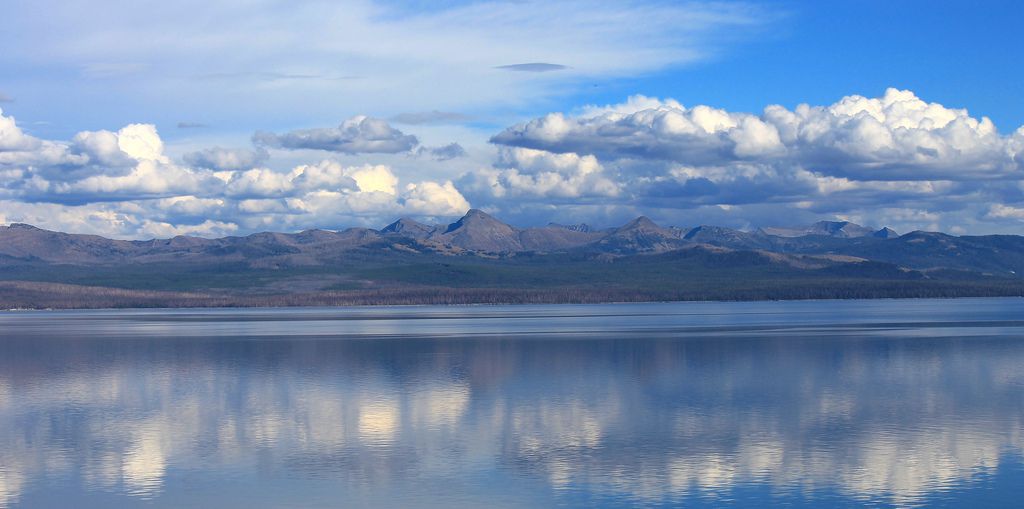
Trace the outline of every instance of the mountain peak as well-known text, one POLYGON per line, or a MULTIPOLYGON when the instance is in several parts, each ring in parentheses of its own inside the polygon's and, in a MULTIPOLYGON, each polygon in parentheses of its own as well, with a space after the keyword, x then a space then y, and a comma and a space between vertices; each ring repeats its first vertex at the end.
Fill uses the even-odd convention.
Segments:
POLYGON ((872 236, 878 238, 895 238, 900 236, 900 234, 894 230, 888 227, 885 227, 873 233, 872 236))
POLYGON ((645 216, 641 216, 612 231, 608 236, 601 240, 601 244, 621 253, 650 252, 658 252, 670 250, 676 247, 679 241, 680 234, 677 230, 661 227, 645 216))
POLYGON ((484 228, 511 229, 513 228, 479 209, 470 209, 464 216, 454 223, 451 223, 447 228, 445 233, 451 233, 458 229, 472 225, 484 228))
POLYGON ((403 217, 388 225, 379 231, 381 234, 390 235, 400 235, 417 239, 424 239, 428 237, 436 231, 436 227, 430 226, 419 222, 409 218, 403 217))
POLYGON ((459 220, 449 225, 440 236, 443 242, 472 250, 494 252, 504 252, 515 251, 521 248, 518 230, 478 209, 471 209, 459 220))
POLYGON ((31 224, 23 223, 12 223, 7 227, 10 229, 33 230, 31 231, 41 231, 43 230, 31 224))
POLYGON ((645 216, 640 216, 617 229, 618 231, 639 230, 662 230, 662 228, 655 223, 649 218, 645 216))
POLYGON ((466 213, 458 222, 475 222, 479 221, 486 222, 494 222, 504 224, 499 220, 483 211, 479 209, 469 209, 466 213))

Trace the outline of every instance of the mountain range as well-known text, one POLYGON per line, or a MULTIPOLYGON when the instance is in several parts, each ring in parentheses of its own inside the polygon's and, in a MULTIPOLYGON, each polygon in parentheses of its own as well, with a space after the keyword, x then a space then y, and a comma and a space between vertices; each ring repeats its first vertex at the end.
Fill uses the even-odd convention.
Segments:
POLYGON ((461 302, 583 302, 609 300, 819 298, 915 296, 1024 295, 1024 237, 1009 235, 963 236, 917 231, 901 235, 889 228, 874 229, 843 221, 823 221, 801 228, 762 228, 749 232, 716 226, 664 227, 643 216, 616 228, 598 229, 585 224, 516 228, 478 209, 449 224, 427 225, 404 217, 380 229, 310 230, 294 233, 264 233, 214 239, 184 236, 165 239, 134 241, 48 231, 21 223, 0 227, 0 307, 68 307, 178 305, 270 305, 461 302))

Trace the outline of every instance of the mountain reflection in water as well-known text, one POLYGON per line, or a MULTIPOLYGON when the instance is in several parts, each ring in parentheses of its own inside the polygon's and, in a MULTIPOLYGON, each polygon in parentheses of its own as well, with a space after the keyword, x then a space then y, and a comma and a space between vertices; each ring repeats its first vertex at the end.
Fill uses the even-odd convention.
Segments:
POLYGON ((953 301, 907 301, 359 309, 11 313, 0 316, 0 507, 281 507, 367 506, 371 507, 718 506, 969 505, 1012 506, 1024 496, 1024 322, 1024 300, 972 299, 953 301))

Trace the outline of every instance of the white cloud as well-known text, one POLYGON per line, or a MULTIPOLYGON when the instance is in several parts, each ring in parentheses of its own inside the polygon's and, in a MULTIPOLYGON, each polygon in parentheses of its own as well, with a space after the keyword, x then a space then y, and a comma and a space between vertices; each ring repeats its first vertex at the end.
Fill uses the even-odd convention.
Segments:
POLYGON ((215 198, 201 198, 189 195, 183 195, 157 200, 154 204, 156 207, 164 210, 174 215, 182 216, 199 217, 209 216, 225 206, 227 202, 223 199, 215 198))
MULTIPOLYGON (((146 124, 133 124, 116 131, 87 131, 76 134, 70 143, 57 142, 21 136, 29 140, 18 143, 19 150, 0 154, 0 178, 4 178, 3 186, 8 195, 16 195, 28 200, 66 202, 111 201, 195 192, 209 176, 189 168, 173 164, 163 152, 163 143, 154 126, 146 124)), ((12 118, 0 116, 0 124, 9 125, 8 133, 20 133, 12 118)))
POLYGON ((170 162, 163 153, 163 143, 154 125, 146 124, 131 124, 118 131, 117 136, 118 146, 123 153, 138 161, 154 161, 164 163, 170 162))
POLYGON ((463 214, 470 205, 451 182, 419 182, 401 187, 401 181, 389 166, 369 164, 350 166, 331 160, 299 165, 287 170, 248 166, 268 155, 253 151, 213 148, 190 153, 184 160, 202 164, 194 166, 176 164, 164 152, 164 144, 153 125, 134 124, 117 131, 92 131, 77 133, 69 143, 36 139, 23 134, 12 118, 0 116, 5 135, 18 150, 0 153, 9 157, 0 159, 0 212, 5 221, 20 221, 60 230, 95 233, 125 238, 179 235, 220 235, 264 229, 291 230, 315 227, 382 226, 399 215, 448 216, 463 214))
POLYGON ((910 91, 890 89, 880 98, 849 96, 829 106, 800 105, 793 111, 780 106, 768 106, 761 115, 730 112, 705 106, 686 108, 674 101, 659 101, 644 97, 633 98, 624 105, 585 109, 582 115, 569 117, 557 112, 508 129, 491 138, 494 143, 563 153, 594 154, 604 158, 640 158, 668 160, 688 165, 709 166, 749 161, 805 168, 816 173, 859 180, 895 180, 1004 178, 1022 172, 1020 133, 1002 137, 988 118, 974 119, 965 109, 954 109, 921 100, 910 91))
POLYGON ((4 116, 2 108, 0 111, 0 152, 27 151, 38 147, 39 141, 32 137, 25 134, 16 124, 15 118, 10 116, 4 116))
POLYGON ((505 161, 511 147, 545 154, 549 169, 557 155, 575 160, 592 156, 617 193, 607 193, 599 206, 622 221, 643 212, 665 222, 685 225, 706 222, 746 228, 776 224, 793 225, 825 218, 856 218, 871 225, 890 225, 902 230, 939 229, 976 233, 1017 232, 1012 211, 1024 204, 1024 128, 1002 136, 987 118, 973 118, 967 111, 924 101, 911 92, 889 89, 879 98, 848 96, 828 106, 768 107, 760 114, 737 113, 707 106, 685 107, 676 101, 635 96, 618 105, 585 107, 572 114, 552 113, 507 129, 491 139, 502 148, 495 167, 466 173, 458 183, 478 203, 492 202, 492 209, 525 221, 559 220, 560 216, 604 215, 585 194, 574 194, 564 181, 531 169, 520 160, 514 165, 505 161))
MULTIPOLYGON (((62 230, 101 233, 127 238, 178 232, 202 234, 382 225, 404 214, 438 221, 464 213, 473 203, 520 225, 577 220, 612 225, 645 213, 666 224, 716 223, 736 227, 795 224, 826 218, 847 218, 906 231, 937 228, 975 233, 1018 230, 1024 201, 1024 179, 1019 167, 1024 149, 1024 128, 1002 136, 984 119, 972 119, 967 112, 921 101, 911 93, 891 90, 879 98, 848 97, 828 106, 768 107, 760 116, 637 96, 619 105, 584 108, 574 115, 555 113, 507 130, 497 138, 514 146, 498 146, 489 165, 481 153, 445 165, 409 154, 389 157, 399 164, 367 164, 365 159, 337 155, 309 164, 310 153, 214 148, 188 151, 181 161, 169 158, 155 126, 135 123, 120 130, 81 131, 67 142, 37 138, 24 133, 12 117, 0 115, 4 148, 0 153, 0 213, 5 221, 23 221, 62 230), (990 163, 974 165, 963 162, 983 159, 990 163), (548 149, 520 147, 532 143, 548 149)), ((349 120, 354 145, 395 135, 388 124, 366 125, 367 117, 349 120)))
POLYGON ((403 194, 404 211, 408 214, 431 216, 451 216, 463 214, 470 208, 470 204, 463 196, 450 180, 442 183, 426 181, 426 182, 407 184, 403 194))
POLYGON ((594 156, 582 156, 572 153, 555 154, 544 151, 520 148, 503 148, 494 168, 482 168, 466 174, 459 182, 467 191, 493 199, 525 198, 536 199, 572 199, 592 197, 614 197, 620 193, 619 186, 604 173, 604 169, 594 156))
POLYGON ((257 197, 288 197, 316 191, 325 191, 337 193, 348 192, 377 192, 395 195, 398 180, 389 167, 382 165, 365 165, 357 167, 346 167, 335 161, 325 160, 316 164, 300 165, 287 172, 281 172, 265 168, 256 168, 249 170, 230 173, 225 191, 228 196, 252 198, 257 197))
POLYGON ((233 173, 225 188, 225 195, 237 198, 268 197, 290 195, 294 188, 291 175, 264 168, 257 168, 249 170, 233 173))
POLYGON ((201 223, 192 225, 178 225, 165 222, 147 221, 142 222, 138 229, 139 235, 143 237, 160 238, 168 238, 181 235, 197 236, 211 238, 222 237, 236 233, 238 229, 237 224, 206 220, 201 223))
POLYGON ((367 165, 353 172, 351 176, 356 182, 360 191, 365 192, 382 192, 388 194, 395 195, 398 180, 388 167, 380 165, 372 166, 367 165))
POLYGON ((311 191, 320 189, 333 191, 352 190, 360 189, 355 174, 367 168, 347 168, 335 161, 324 160, 316 164, 302 165, 293 168, 287 177, 295 188, 305 191, 311 191))
POLYGON ((999 219, 1007 219, 1020 220, 1024 221, 1024 207, 1015 207, 999 204, 993 204, 989 209, 987 213, 988 217, 999 219))
POLYGON ((150 196, 169 195, 198 192, 202 186, 202 176, 189 169, 167 164, 163 164, 153 159, 140 160, 129 173, 122 175, 95 175, 73 182, 55 182, 46 190, 56 195, 67 195, 80 198, 85 195, 98 200, 150 196))
POLYGON ((132 165, 136 160, 121 149, 119 134, 110 131, 102 130, 100 131, 86 131, 76 134, 72 140, 72 145, 76 151, 87 156, 90 162, 106 166, 119 167, 132 165))

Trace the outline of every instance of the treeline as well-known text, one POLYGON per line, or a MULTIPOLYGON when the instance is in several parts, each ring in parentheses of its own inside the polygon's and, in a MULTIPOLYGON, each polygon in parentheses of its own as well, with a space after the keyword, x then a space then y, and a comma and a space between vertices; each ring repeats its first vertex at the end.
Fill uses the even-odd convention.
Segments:
POLYGON ((292 293, 218 292, 181 292, 137 290, 104 287, 17 281, 0 282, 0 309, 17 309, 240 307, 352 306, 377 305, 414 305, 603 303, 611 302, 783 300, 903 298, 941 298, 999 296, 1024 296, 1024 283, 1004 280, 980 281, 834 280, 747 281, 740 285, 681 285, 677 288, 663 289, 578 287, 553 289, 409 287, 292 293))

